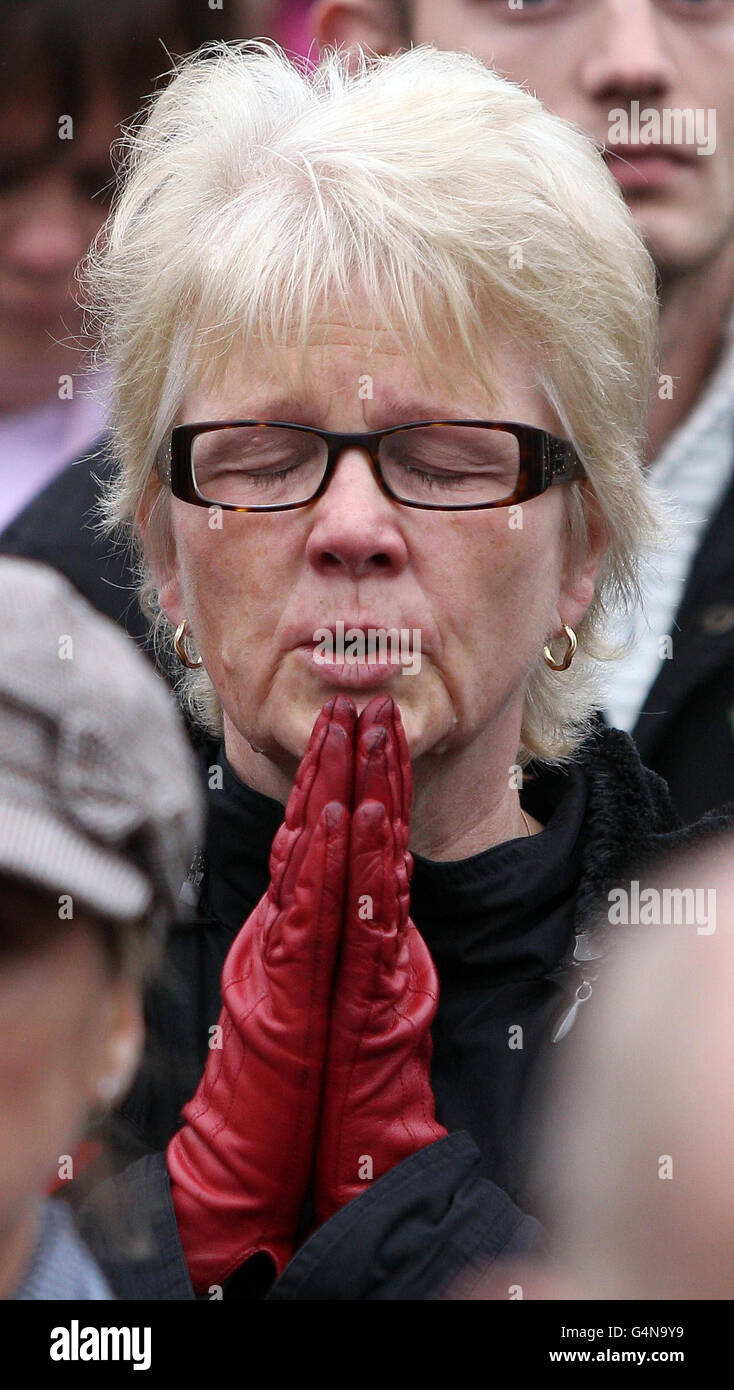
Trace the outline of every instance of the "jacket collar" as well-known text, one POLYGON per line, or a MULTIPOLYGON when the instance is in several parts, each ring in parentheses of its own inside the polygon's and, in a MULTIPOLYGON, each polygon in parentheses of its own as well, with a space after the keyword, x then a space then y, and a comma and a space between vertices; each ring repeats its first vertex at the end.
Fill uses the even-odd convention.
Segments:
MULTIPOLYGON (((528 839, 506 842, 458 864, 438 864, 418 857, 414 891, 425 904, 428 921, 430 894, 449 896, 460 911, 469 904, 472 876, 485 874, 491 860, 493 872, 512 878, 513 866, 543 861, 537 887, 548 887, 545 855, 554 843, 570 850, 576 837, 572 863, 557 868, 559 892, 574 879, 573 931, 600 955, 607 949, 609 890, 641 877, 656 861, 689 851, 734 828, 734 801, 692 825, 683 826, 663 779, 642 764, 630 734, 606 726, 600 713, 594 719, 591 731, 572 758, 558 768, 531 762, 522 796, 523 805, 545 821, 547 830, 528 839)), ((267 888, 269 849, 285 810, 282 804, 246 786, 237 778, 223 752, 208 744, 201 749, 209 786, 209 816, 205 851, 197 853, 188 881, 192 899, 199 899, 199 916, 214 916, 235 934, 243 919, 243 900, 253 905, 267 888)))
MULTIPOLYGON (((432 950, 440 972, 476 966, 496 978, 553 977, 566 996, 566 1006, 556 1022, 552 1040, 561 1042, 582 1005, 591 997, 601 964, 613 943, 615 930, 609 920, 609 892, 642 877, 656 860, 674 858, 734 829, 734 802, 690 826, 683 826, 663 779, 643 765, 628 733, 607 727, 599 713, 586 740, 562 767, 530 764, 522 794, 522 803, 545 823, 544 831, 527 839, 506 842, 456 864, 437 863, 416 857, 410 911, 432 950)), ((217 920, 233 938, 267 887, 270 845, 285 812, 282 804, 249 788, 236 777, 223 752, 210 748, 202 753, 208 774, 210 810, 205 851, 197 853, 187 884, 201 919, 217 920)))

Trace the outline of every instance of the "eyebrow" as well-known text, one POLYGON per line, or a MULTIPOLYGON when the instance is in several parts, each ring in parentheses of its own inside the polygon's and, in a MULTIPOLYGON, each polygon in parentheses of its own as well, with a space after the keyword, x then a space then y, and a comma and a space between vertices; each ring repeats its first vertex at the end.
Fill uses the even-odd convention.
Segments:
POLYGON ((291 396, 284 397, 267 398, 254 407, 237 407, 233 405, 219 409, 216 416, 210 413, 206 415, 207 420, 223 422, 241 420, 263 421, 268 420, 307 424, 311 422, 307 417, 314 413, 308 408, 305 402, 291 396))
POLYGON ((435 403, 427 404, 424 398, 406 398, 395 395, 388 390, 380 397, 380 417, 385 426, 423 420, 438 420, 463 418, 457 407, 445 408, 435 403))
MULTIPOLYGON (((399 396, 388 389, 377 398, 369 401, 375 416, 374 422, 368 428, 375 429, 422 420, 448 420, 473 417, 471 412, 460 412, 456 406, 443 408, 434 404, 429 405, 424 398, 399 396)), ((261 398, 258 407, 236 411, 232 409, 230 415, 219 414, 216 418, 220 420, 231 419, 269 420, 320 427, 317 423, 318 412, 314 408, 312 399, 286 395, 261 398)))

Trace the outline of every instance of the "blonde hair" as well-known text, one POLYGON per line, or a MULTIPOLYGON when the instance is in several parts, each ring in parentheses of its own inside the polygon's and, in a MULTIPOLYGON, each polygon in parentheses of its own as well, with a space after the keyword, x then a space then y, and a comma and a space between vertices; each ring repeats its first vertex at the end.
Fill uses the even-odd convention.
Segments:
MULTIPOLYGON (((297 69, 275 45, 212 45, 183 61, 169 86, 152 102, 146 123, 122 140, 122 189, 110 220, 89 256, 85 276, 92 323, 114 377, 111 426, 121 468, 105 500, 108 525, 125 524, 134 538, 149 486, 158 491, 146 525, 142 602, 154 619, 159 645, 169 648, 172 629, 158 609, 152 571, 163 572, 168 554, 170 493, 157 482, 155 467, 191 382, 223 373, 232 349, 257 347, 261 360, 276 360, 287 338, 296 338, 304 370, 319 308, 326 302, 353 323, 354 301, 361 296, 406 343, 418 367, 446 370, 448 342, 453 367, 465 367, 492 393, 491 342, 494 325, 504 329, 526 352, 542 389, 583 460, 610 539, 591 604, 578 630, 579 652, 567 673, 553 673, 539 656, 527 687, 518 760, 568 758, 588 731, 599 697, 599 662, 620 654, 604 637, 607 612, 639 601, 638 560, 642 548, 661 544, 662 517, 639 462, 653 368, 656 321, 654 269, 611 175, 586 137, 472 57, 421 46, 389 58, 326 52, 315 70, 297 69)), ((205 671, 183 673, 180 690, 191 714, 214 734, 221 731, 221 706, 205 671)), ((573 557, 584 555, 589 493, 573 485, 565 489, 573 557)))

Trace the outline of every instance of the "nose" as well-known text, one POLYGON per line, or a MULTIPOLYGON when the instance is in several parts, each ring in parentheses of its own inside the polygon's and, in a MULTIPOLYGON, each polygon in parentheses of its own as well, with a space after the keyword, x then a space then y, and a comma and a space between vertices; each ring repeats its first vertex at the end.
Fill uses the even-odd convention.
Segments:
POLYGON ((63 176, 55 174, 37 179, 26 189, 17 207, 6 242, 7 264, 21 277, 35 281, 66 283, 87 247, 89 233, 75 191, 63 176))
POLYGON ((326 491, 314 506, 312 524, 306 547, 307 560, 321 575, 342 570, 353 580, 382 575, 397 575, 408 564, 408 550, 399 522, 399 504, 392 501, 380 489, 368 454, 357 448, 347 448, 340 457, 326 491))
POLYGON ((595 41, 589 47, 582 69, 582 84, 587 95, 596 101, 659 99, 669 92, 675 79, 674 62, 662 35, 659 17, 651 0, 602 0, 597 12, 595 41))

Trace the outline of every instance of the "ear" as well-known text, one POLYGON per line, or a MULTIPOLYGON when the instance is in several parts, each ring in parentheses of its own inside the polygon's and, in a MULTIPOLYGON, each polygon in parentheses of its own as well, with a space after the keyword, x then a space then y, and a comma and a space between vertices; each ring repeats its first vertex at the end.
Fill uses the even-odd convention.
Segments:
POLYGON ((389 0, 316 0, 310 15, 311 31, 320 48, 331 47, 353 48, 358 45, 372 50, 380 54, 389 54, 405 46, 405 36, 401 33, 396 6, 389 0))
POLYGON ((151 479, 145 490, 135 515, 135 524, 141 538, 147 561, 155 579, 160 605, 172 624, 176 627, 186 618, 185 606, 179 578, 175 541, 156 504, 163 498, 163 491, 158 483, 151 479))
POLYGON ((599 570, 610 543, 610 537, 596 496, 589 484, 584 483, 584 500, 587 529, 587 544, 585 553, 581 560, 573 566, 569 536, 566 546, 566 557, 562 578, 557 614, 559 630, 564 623, 576 629, 583 619, 593 598, 599 570))
POLYGON ((186 607, 177 570, 174 566, 168 573, 163 581, 159 584, 158 591, 159 603, 162 610, 166 615, 172 625, 176 628, 186 619, 186 607))
POLYGON ((93 1102, 109 1106, 119 1103, 129 1090, 143 1053, 144 1029, 140 991, 132 981, 122 976, 115 984, 111 993, 107 1030, 100 1052, 99 1069, 94 1085, 95 1091, 93 1102))

